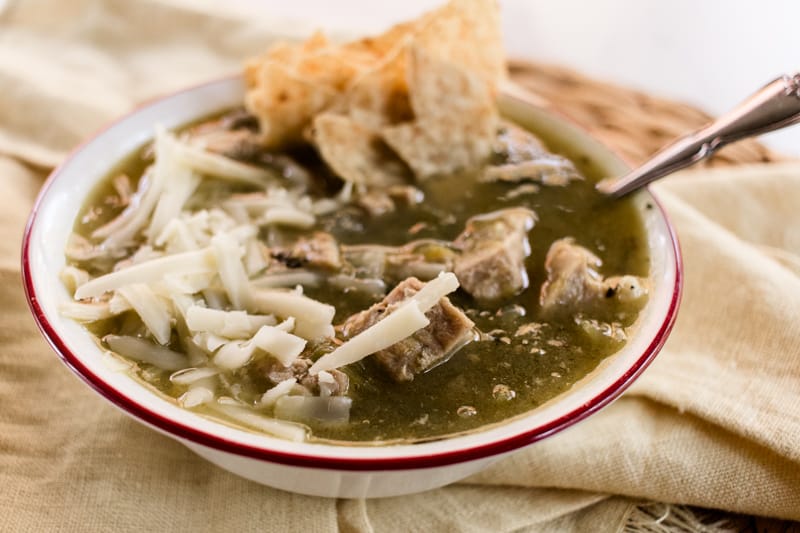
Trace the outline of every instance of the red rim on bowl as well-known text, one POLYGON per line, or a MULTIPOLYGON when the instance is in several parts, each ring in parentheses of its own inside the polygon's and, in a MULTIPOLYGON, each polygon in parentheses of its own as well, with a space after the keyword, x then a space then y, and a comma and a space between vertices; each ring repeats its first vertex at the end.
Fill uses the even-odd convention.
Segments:
POLYGON ((75 149, 62 164, 51 173, 39 194, 26 226, 22 244, 22 280, 28 303, 39 328, 48 342, 67 366, 96 391, 118 407, 143 422, 174 436, 206 447, 241 456, 287 465, 351 471, 398 470, 438 467, 480 459, 512 451, 554 434, 580 421, 616 399, 647 367, 664 344, 674 324, 681 296, 683 275, 680 249, 674 229, 657 198, 653 199, 666 224, 673 250, 675 277, 670 303, 664 320, 650 344, 623 375, 579 407, 553 420, 507 437, 484 444, 448 451, 399 457, 357 458, 331 455, 325 457, 276 450, 237 442, 190 426, 163 416, 117 390, 89 369, 60 336, 41 306, 32 276, 31 253, 31 235, 43 199, 66 165, 89 144, 104 132, 133 114, 168 98, 226 80, 216 80, 211 82, 185 89, 143 105, 105 127, 75 149))

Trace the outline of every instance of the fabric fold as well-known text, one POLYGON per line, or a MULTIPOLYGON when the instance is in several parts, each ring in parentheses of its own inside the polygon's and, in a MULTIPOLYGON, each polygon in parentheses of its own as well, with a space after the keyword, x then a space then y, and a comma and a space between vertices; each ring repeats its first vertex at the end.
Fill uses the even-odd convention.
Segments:
POLYGON ((800 213, 800 162, 688 171, 669 178, 654 188, 677 228, 684 254, 685 288, 679 319, 667 344, 651 366, 620 400, 577 426, 508 457, 462 483, 420 495, 369 501, 337 501, 287 494, 236 477, 200 459, 179 444, 128 419, 75 378, 41 338, 27 308, 19 276, 19 247, 25 221, 46 173, 89 134, 145 99, 239 70, 242 61, 277 40, 307 35, 309 28, 264 16, 255 20, 209 12, 185 2, 70 0, 15 1, 0 18, 0 184, 7 204, 0 212, 0 403, 0 497, 2 530, 225 530, 382 531, 386 530, 549 531, 623 530, 632 515, 642 520, 642 499, 800 520, 800 213))

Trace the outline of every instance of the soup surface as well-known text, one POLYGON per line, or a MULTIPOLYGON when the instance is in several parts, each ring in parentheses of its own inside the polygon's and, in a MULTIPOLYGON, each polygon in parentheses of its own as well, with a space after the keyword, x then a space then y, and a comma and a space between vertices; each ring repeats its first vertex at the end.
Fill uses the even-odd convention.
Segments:
MULTIPOLYGON (((249 273, 254 283, 273 274, 310 273, 314 282, 297 281, 305 296, 335 306, 336 338, 307 343, 302 354, 313 362, 346 340, 341 323, 381 300, 400 281, 390 276, 381 290, 365 289, 358 284, 342 282, 341 271, 355 280, 364 276, 341 269, 322 268, 276 250, 290 249, 297 240, 319 231, 330 236, 344 257, 360 245, 401 246, 417 241, 441 243, 446 250, 465 230, 470 218, 519 206, 533 211, 537 219, 525 236, 531 252, 523 259, 528 281, 522 289, 499 300, 473 297, 462 288, 447 297, 475 324, 471 340, 431 368, 415 374, 412 380, 396 380, 371 356, 337 369, 347 375, 348 387, 335 393, 352 399, 346 419, 308 416, 293 419, 309 429, 308 440, 370 443, 435 439, 495 423, 526 412, 550 400, 593 370, 603 359, 621 348, 643 302, 614 298, 611 289, 604 299, 580 302, 556 313, 542 305, 542 287, 549 275, 545 265, 551 245, 566 237, 603 260, 593 268, 599 279, 619 275, 647 278, 649 267, 643 225, 630 200, 607 200, 593 189, 597 176, 591 161, 566 147, 551 145, 547 149, 567 157, 575 166, 577 178, 555 184, 527 181, 486 181, 486 168, 450 174, 415 183, 402 200, 395 199, 384 211, 367 203, 365 190, 346 198, 342 183, 331 175, 313 151, 303 149, 287 152, 258 151, 241 156, 249 164, 292 179, 303 176, 302 192, 314 202, 336 197, 336 209, 316 215, 310 228, 261 224, 256 237, 263 245, 264 264, 249 273)), ((119 216, 127 206, 124 189, 136 190, 146 169, 153 163, 153 148, 147 145, 114 168, 87 202, 75 223, 74 232, 96 249, 99 242, 94 232, 119 216), (120 186, 120 176, 126 176, 128 185, 120 186)), ((246 364, 232 370, 218 369, 204 380, 214 393, 267 419, 277 415, 273 404, 260 403, 266 392, 278 385, 268 371, 274 363, 269 354, 256 350, 246 364)), ((229 201, 263 194, 263 187, 208 176, 191 194, 182 209, 182 217, 218 208, 234 219, 238 208, 229 201)), ((136 308, 90 323, 98 339, 125 335, 157 344, 136 308)), ((156 390, 181 403, 190 385, 171 378, 176 372, 139 359, 130 370, 156 390)), ((124 257, 68 253, 71 265, 95 278, 111 272, 124 257)), ((207 287, 190 296, 207 308, 233 309, 230 299, 207 287)), ((190 338, 177 326, 171 331, 166 348, 185 355, 190 338)), ((141 253, 147 238, 139 231, 125 248, 126 254, 141 253)), ((232 420, 206 401, 190 407, 209 416, 232 420)), ((217 116, 186 128, 190 135, 221 123, 217 116)), ((215 352, 205 345, 205 358, 194 356, 192 368, 210 366, 215 352)), ((494 153, 495 163, 502 164, 510 154, 494 153)), ((236 120, 239 111, 226 113, 221 122, 236 120)), ((146 248, 146 253, 160 253, 158 245, 146 248)))

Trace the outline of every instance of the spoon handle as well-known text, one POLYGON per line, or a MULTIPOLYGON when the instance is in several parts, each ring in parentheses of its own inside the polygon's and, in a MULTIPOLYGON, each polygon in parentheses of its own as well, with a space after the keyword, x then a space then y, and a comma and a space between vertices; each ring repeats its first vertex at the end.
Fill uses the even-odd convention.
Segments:
POLYGON ((722 146, 751 136, 758 135, 800 122, 800 72, 792 75, 784 75, 772 81, 728 113, 700 129, 677 139, 668 145, 639 167, 620 177, 608 178, 599 182, 596 187, 598 191, 616 197, 622 196, 668 174, 693 164, 709 156, 722 146))

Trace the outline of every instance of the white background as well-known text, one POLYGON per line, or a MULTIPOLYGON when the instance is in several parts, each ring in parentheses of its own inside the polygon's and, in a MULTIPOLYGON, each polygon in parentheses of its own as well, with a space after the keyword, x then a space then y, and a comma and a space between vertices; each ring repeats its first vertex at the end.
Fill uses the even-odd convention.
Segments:
MULTIPOLYGON (((499 0, 502 7, 505 39, 509 56, 568 66, 594 77, 692 104, 714 115, 725 112, 763 85, 782 74, 800 72, 800 0, 499 0)), ((318 27, 337 33, 376 33, 396 22, 414 17, 446 0, 170 0, 179 3, 205 7, 232 15, 292 19, 310 30, 318 27)), ((764 136, 763 141, 784 153, 800 156, 800 124, 790 129, 764 136)), ((1 11, 8 0, 0 0, 1 11)))
MULTIPOLYGON (((500 0, 507 48, 510 56, 569 66, 591 76, 693 104, 714 115, 725 112, 758 88, 781 74, 800 71, 800 0, 500 0)), ((444 0, 409 0, 386 2, 363 0, 225 0, 225 9, 256 16, 268 14, 302 20, 312 26, 338 31, 378 32, 392 23, 409 18, 440 4, 444 0)), ((766 136, 761 140, 784 152, 800 156, 800 130, 799 126, 766 136)))

